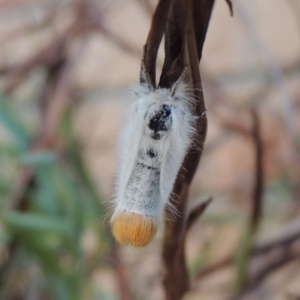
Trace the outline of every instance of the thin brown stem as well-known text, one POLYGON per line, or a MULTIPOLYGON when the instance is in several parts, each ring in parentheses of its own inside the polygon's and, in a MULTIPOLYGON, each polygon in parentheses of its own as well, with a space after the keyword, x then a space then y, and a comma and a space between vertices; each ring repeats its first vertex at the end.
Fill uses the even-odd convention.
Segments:
POLYGON ((120 256, 119 247, 113 239, 112 244, 113 242, 112 249, 112 254, 111 256, 112 262, 111 264, 115 272, 116 277, 118 285, 120 300, 131 300, 132 298, 127 282, 123 263, 120 256))
POLYGON ((263 144, 261 135, 260 122, 258 112, 254 109, 252 113, 253 119, 253 138, 255 149, 255 181, 253 189, 253 203, 251 217, 251 226, 255 231, 259 226, 262 214, 263 196, 263 189, 264 185, 263 178, 264 177, 263 170, 263 144))
MULTIPOLYGON (((194 89, 194 96, 196 103, 194 110, 194 115, 201 116, 205 109, 204 97, 202 91, 200 74, 198 66, 214 1, 195 1, 191 0, 187 1, 175 0, 172 4, 165 34, 166 38, 165 52, 166 56, 159 85, 163 87, 170 87, 175 80, 180 76, 185 65, 187 68, 186 82, 194 89), (195 18, 195 11, 201 12, 199 17, 195 18)), ((164 240, 163 245, 163 258, 165 267, 164 282, 164 286, 166 294, 166 299, 172 300, 182 299, 183 295, 188 291, 190 283, 185 260, 185 242, 187 231, 194 222, 196 218, 200 216, 208 205, 209 201, 191 214, 187 216, 187 204, 189 187, 200 159, 206 135, 207 125, 206 115, 198 118, 196 126, 197 130, 197 150, 191 148, 186 156, 181 169, 176 180, 173 193, 179 196, 174 203, 180 216, 166 223, 164 240)))
MULTIPOLYGON (((287 247, 295 242, 300 239, 300 221, 298 220, 286 225, 282 228, 277 229, 273 235, 263 236, 260 241, 257 241, 253 246, 251 250, 251 260, 252 260, 259 256, 265 255, 272 251, 282 247, 287 247)), ((224 268, 232 266, 235 258, 235 254, 232 254, 210 265, 202 267, 194 278, 194 282, 193 286, 195 286, 197 282, 205 277, 210 275, 224 268)))
POLYGON ((239 300, 243 299, 248 294, 252 292, 259 286, 260 286, 264 279, 278 269, 296 259, 300 260, 300 253, 299 249, 293 250, 294 249, 285 248, 276 258, 272 259, 265 264, 261 267, 249 277, 244 287, 240 290, 238 294, 233 297, 232 300, 239 300))

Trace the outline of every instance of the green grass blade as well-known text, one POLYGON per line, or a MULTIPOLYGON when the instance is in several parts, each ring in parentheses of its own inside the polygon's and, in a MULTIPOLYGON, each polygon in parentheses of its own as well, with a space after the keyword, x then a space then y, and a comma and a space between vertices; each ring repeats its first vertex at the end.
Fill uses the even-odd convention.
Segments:
POLYGON ((24 150, 28 148, 29 142, 29 137, 24 127, 21 123, 16 117, 16 115, 9 105, 0 94, 0 123, 2 123, 6 129, 10 132, 18 148, 22 149, 24 150))

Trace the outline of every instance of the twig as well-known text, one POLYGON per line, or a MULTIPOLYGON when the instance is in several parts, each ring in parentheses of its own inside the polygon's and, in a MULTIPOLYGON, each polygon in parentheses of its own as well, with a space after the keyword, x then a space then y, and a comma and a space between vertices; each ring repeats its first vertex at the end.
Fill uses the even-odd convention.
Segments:
POLYGON ((18 66, 14 66, 9 69, 12 76, 4 88, 5 93, 9 94, 15 88, 19 81, 24 75, 29 73, 32 69, 40 65, 50 66, 56 63, 60 58, 61 52, 62 52, 67 40, 67 38, 73 29, 73 26, 65 32, 55 40, 51 42, 51 44, 44 48, 40 51, 34 56, 30 59, 24 63, 18 66))
POLYGON ((112 244, 113 242, 112 249, 112 261, 111 263, 116 275, 118 284, 120 299, 121 300, 129 300, 133 299, 129 289, 126 281, 126 277, 124 271, 124 267, 122 261, 120 257, 119 248, 115 241, 113 239, 112 244))
MULTIPOLYGON (((33 171, 31 168, 26 168, 22 171, 20 181, 18 184, 17 188, 13 190, 13 194, 9 202, 9 208, 12 209, 24 212, 29 210, 29 202, 27 198, 27 194, 28 190, 32 188, 35 184, 34 180, 33 171)), ((4 287, 9 273, 10 273, 13 268, 15 261, 16 257, 18 254, 19 247, 19 243, 17 238, 13 237, 9 243, 6 248, 7 250, 7 254, 8 258, 1 263, 0 268, 0 298, 4 297, 6 291, 4 287)))
POLYGON ((0 67, 0 73, 7 75, 12 76, 6 84, 3 90, 8 94, 15 88, 23 76, 39 65, 48 66, 55 63, 68 39, 73 35, 76 35, 85 30, 89 31, 97 29, 108 39, 124 51, 135 56, 140 56, 141 50, 133 46, 125 40, 118 36, 107 28, 101 20, 101 14, 94 5, 92 1, 83 0, 85 1, 80 1, 77 7, 77 18, 64 33, 61 34, 56 38, 47 46, 41 50, 29 60, 22 64, 8 67, 0 67))
POLYGON ((262 210, 263 179, 263 155, 262 140, 260 130, 260 125, 258 115, 254 107, 252 111, 253 121, 253 133, 252 135, 254 143, 255 149, 255 165, 254 178, 255 178, 253 187, 252 204, 250 219, 246 229, 239 244, 237 256, 237 265, 236 284, 238 289, 242 289, 247 281, 247 272, 249 263, 251 256, 251 248, 261 220, 262 210))
MULTIPOLYGON (((254 244, 251 250, 251 255, 253 260, 257 256, 263 255, 275 249, 282 247, 286 247, 290 245, 299 239, 300 239, 300 219, 284 226, 283 228, 276 230, 273 236, 269 234, 266 236, 264 236, 254 244)), ((230 266, 234 263, 235 255, 233 254, 217 262, 210 265, 204 267, 195 275, 193 287, 196 285, 197 281, 219 270, 230 266)))
POLYGON ((70 96, 73 79, 77 62, 77 58, 83 50, 86 44, 82 43, 80 47, 75 51, 71 57, 70 57, 59 66, 54 84, 55 84, 55 87, 50 95, 51 101, 47 101, 48 105, 46 108, 45 116, 41 130, 40 135, 40 139, 46 140, 48 144, 52 144, 56 132, 57 126, 61 120, 62 117, 67 110, 70 105, 72 100, 70 96))
MULTIPOLYGON (((153 16, 151 26, 144 49, 144 53, 143 62, 144 66, 147 71, 150 80, 153 87, 156 87, 156 63, 159 46, 161 42, 167 23, 170 8, 171 4, 171 0, 160 0, 153 16)), ((161 72, 164 74, 164 71, 161 72)))
POLYGON ((0 270, 0 299, 6 299, 6 295, 8 291, 7 287, 6 289, 7 284, 7 280, 10 276, 12 269, 13 269, 15 260, 18 253, 19 247, 18 243, 16 238, 12 239, 7 246, 7 255, 6 259, 1 259, 0 270))
POLYGON ((276 88, 283 101, 282 101, 283 114, 287 131, 289 133, 289 137, 295 149, 294 150, 300 149, 298 144, 296 128, 295 123, 295 111, 293 102, 293 98, 286 84, 284 77, 280 68, 277 62, 272 53, 265 44, 260 38, 255 27, 254 23, 248 10, 247 10, 242 2, 237 2, 237 7, 238 11, 241 16, 241 20, 250 41, 260 54, 268 75, 275 88, 276 88))
POLYGON ((249 293, 254 291, 257 286, 261 285, 261 284, 265 278, 279 268, 296 259, 300 259, 300 253, 299 249, 294 250, 292 249, 287 248, 280 254, 279 258, 277 257, 264 265, 261 267, 249 277, 245 285, 241 291, 231 299, 234 300, 238 300, 242 299, 249 293))
MULTIPOLYGON (((183 70, 184 66, 188 67, 187 81, 192 88, 196 102, 194 109, 194 115, 200 116, 205 110, 205 105, 202 90, 198 64, 201 58, 202 50, 214 1, 182 1, 173 1, 172 4, 165 34, 166 39, 165 50, 165 60, 159 85, 163 87, 170 87, 175 80, 179 78, 183 70)), ((198 152, 191 148, 185 159, 176 181, 173 193, 178 195, 177 202, 173 202, 179 214, 176 219, 166 223, 163 250, 163 258, 165 267, 164 284, 167 300, 177 300, 182 298, 189 288, 189 278, 186 266, 185 257, 185 238, 188 230, 186 226, 189 221, 191 226, 194 220, 193 214, 186 217, 187 200, 189 187, 200 159, 206 135, 207 125, 206 117, 205 116, 198 119, 196 126, 197 132, 198 152)), ((209 202, 209 201, 200 208, 194 216, 200 216, 209 202)))
POLYGON ((103 12, 98 9, 93 0, 79 0, 77 7, 77 19, 82 20, 90 30, 97 30, 102 33, 105 38, 106 38, 115 45, 125 52, 134 56, 139 57, 141 56, 141 50, 125 40, 120 36, 111 31, 105 24, 102 17, 103 12))
POLYGON ((55 7, 49 10, 46 14, 46 15, 42 20, 33 22, 29 24, 22 25, 22 27, 17 28, 8 32, 3 36, 0 39, 0 45, 7 43, 11 40, 19 37, 24 36, 24 34, 31 32, 34 30, 40 30, 47 26, 51 24, 52 22, 56 17, 59 11, 58 7, 56 7, 58 5, 54 5, 55 7))
POLYGON ((259 118, 258 113, 254 108, 252 112, 253 120, 253 138, 255 149, 255 180, 253 190, 253 203, 251 217, 251 226, 254 232, 259 226, 261 220, 262 212, 263 198, 262 200, 264 184, 263 159, 263 143, 261 135, 261 127, 259 118))
POLYGON ((232 15, 233 17, 233 5, 231 0, 225 0, 229 7, 231 17, 232 15))
POLYGON ((219 113, 218 111, 214 111, 214 112, 218 118, 218 121, 223 129, 237 133, 245 137, 250 137, 252 134, 251 130, 239 121, 241 120, 236 120, 236 118, 228 117, 227 117, 223 114, 219 113))
POLYGON ((203 213, 212 200, 212 198, 209 198, 206 200, 196 204, 195 206, 191 208, 190 212, 188 212, 188 217, 185 229, 186 233, 188 233, 191 228, 194 224, 199 218, 203 213))

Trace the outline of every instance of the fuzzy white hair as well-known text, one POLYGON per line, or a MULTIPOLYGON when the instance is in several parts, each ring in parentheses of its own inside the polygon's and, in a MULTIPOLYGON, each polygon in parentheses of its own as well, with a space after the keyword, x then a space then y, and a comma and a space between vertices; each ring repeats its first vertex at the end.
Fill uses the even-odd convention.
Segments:
POLYGON ((181 165, 188 150, 192 145, 195 134, 195 117, 192 113, 193 98, 189 94, 186 84, 180 79, 171 89, 161 88, 150 90, 145 83, 133 89, 136 99, 135 104, 130 108, 127 122, 122 131, 120 142, 120 159, 116 182, 116 191, 114 199, 114 210, 112 221, 117 214, 124 212, 138 214, 152 219, 161 227, 165 206, 170 204, 169 199, 181 165))

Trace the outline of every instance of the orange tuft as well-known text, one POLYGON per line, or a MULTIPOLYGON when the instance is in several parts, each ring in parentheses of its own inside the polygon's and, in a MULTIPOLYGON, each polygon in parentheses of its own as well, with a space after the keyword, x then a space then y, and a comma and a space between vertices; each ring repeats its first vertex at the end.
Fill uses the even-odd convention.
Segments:
POLYGON ((153 219, 145 216, 140 215, 133 213, 123 212, 116 215, 113 220, 112 225, 112 230, 113 234, 118 242, 122 244, 129 243, 136 247, 145 247, 152 239, 157 231, 157 227, 153 219))

